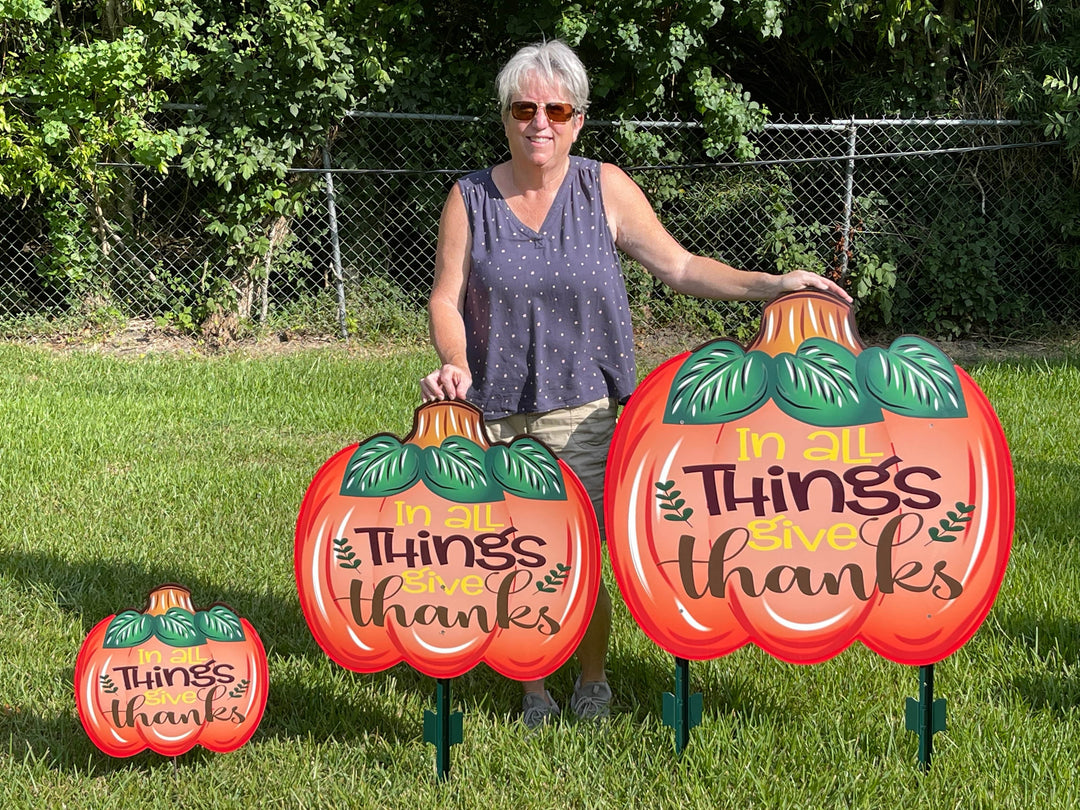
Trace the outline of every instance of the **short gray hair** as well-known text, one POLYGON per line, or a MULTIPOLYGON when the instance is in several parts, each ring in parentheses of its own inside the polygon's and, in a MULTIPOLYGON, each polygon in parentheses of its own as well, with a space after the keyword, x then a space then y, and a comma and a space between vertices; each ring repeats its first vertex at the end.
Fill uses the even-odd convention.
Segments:
POLYGON ((569 95, 568 101, 573 105, 577 112, 584 113, 589 103, 589 80, 585 67, 575 52, 562 40, 550 40, 536 43, 523 47, 514 54, 497 75, 496 86, 502 115, 506 115, 514 95, 520 91, 530 77, 538 77, 549 82, 560 84, 569 95))

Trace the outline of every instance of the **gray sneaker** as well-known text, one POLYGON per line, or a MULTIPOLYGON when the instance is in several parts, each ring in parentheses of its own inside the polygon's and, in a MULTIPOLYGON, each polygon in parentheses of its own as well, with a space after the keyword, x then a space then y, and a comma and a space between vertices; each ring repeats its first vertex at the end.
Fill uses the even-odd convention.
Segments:
POLYGON ((528 729, 536 729, 560 715, 560 708, 547 691, 544 693, 527 692, 523 695, 521 720, 528 729))
POLYGON ((612 693, 608 683, 604 681, 581 683, 580 676, 575 683, 573 695, 570 704, 572 710, 579 720, 598 721, 608 718, 610 714, 610 704, 612 693))

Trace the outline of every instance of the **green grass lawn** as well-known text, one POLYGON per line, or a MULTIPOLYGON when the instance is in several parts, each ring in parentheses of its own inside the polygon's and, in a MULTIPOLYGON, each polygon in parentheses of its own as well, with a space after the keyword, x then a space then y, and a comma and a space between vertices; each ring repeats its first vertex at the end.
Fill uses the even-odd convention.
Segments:
MULTIPOLYGON (((357 674, 339 668, 315 644, 301 613, 293 577, 293 531, 303 493, 317 469, 334 451, 377 432, 407 433, 418 398, 417 380, 435 361, 427 350, 401 350, 378 360, 335 348, 275 357, 170 355, 129 359, 0 345, 0 747, 0 807, 437 807, 493 808, 1080 807, 1080 360, 982 364, 969 369, 998 411, 1013 451, 1018 497, 1016 538, 1005 582, 989 618, 967 645, 936 667, 936 695, 948 700, 948 731, 935 737, 934 767, 925 775, 916 764, 916 736, 905 730, 904 700, 917 694, 918 669, 891 664, 858 645, 825 663, 806 667, 780 663, 752 647, 691 668, 692 687, 704 694, 704 718, 681 757, 661 719, 661 694, 673 687, 673 659, 646 639, 623 606, 617 606, 609 672, 615 694, 614 719, 599 728, 564 722, 529 736, 516 721, 521 689, 482 666, 453 682, 453 707, 464 711, 464 742, 453 748, 451 779, 435 780, 434 748, 422 740, 423 711, 433 707, 435 682, 403 665, 375 674, 357 674), (152 587, 169 580, 189 586, 197 607, 224 600, 255 625, 267 650, 272 683, 265 714, 252 740, 235 753, 215 754, 198 747, 174 761, 151 752, 114 760, 99 752, 82 729, 75 708, 72 677, 77 652, 88 631, 105 616, 141 604, 152 587)), ((552 692, 565 703, 576 673, 570 664, 550 678, 552 692)))

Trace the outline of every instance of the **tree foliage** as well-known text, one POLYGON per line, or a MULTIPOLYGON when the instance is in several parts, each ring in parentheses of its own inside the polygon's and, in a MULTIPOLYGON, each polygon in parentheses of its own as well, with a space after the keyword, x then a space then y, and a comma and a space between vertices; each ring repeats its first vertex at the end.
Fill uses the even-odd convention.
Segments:
MULTIPOLYGON (((592 116, 615 120, 693 118, 705 123, 710 153, 748 157, 754 152, 748 136, 775 115, 832 116, 900 114, 1035 118, 1080 154, 1080 11, 1076 0, 755 0, 599 0, 590 3, 549 0, 238 0, 0 0, 0 194, 16 201, 34 198, 43 213, 52 247, 37 269, 46 280, 82 279, 123 244, 124 232, 138 228, 124 163, 185 177, 200 199, 200 227, 219 247, 210 278, 202 271, 197 291, 204 304, 226 304, 253 315, 259 283, 278 262, 289 262, 289 221, 301 213, 311 189, 291 168, 315 168, 348 108, 494 115, 493 78, 500 64, 519 44, 559 36, 578 49, 594 81, 592 116), (79 234, 93 232, 89 253, 79 234), (189 105, 185 116, 169 105, 189 105), (86 216, 71 218, 73 205, 86 216)), ((643 160, 677 161, 649 131, 626 124, 621 135, 630 154, 643 160)))

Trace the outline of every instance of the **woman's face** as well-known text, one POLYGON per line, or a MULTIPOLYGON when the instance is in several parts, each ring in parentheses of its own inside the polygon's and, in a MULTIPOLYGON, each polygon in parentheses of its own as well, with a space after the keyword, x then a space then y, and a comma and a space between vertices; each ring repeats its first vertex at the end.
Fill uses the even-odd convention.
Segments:
POLYGON ((551 84, 539 77, 531 76, 525 82, 519 92, 512 96, 511 101, 529 101, 538 104, 537 112, 530 121, 520 121, 512 117, 508 111, 504 116, 504 125, 513 161, 539 167, 558 164, 566 158, 583 125, 583 116, 575 113, 569 121, 562 123, 550 122, 543 105, 553 102, 569 103, 569 96, 558 82, 551 84))

